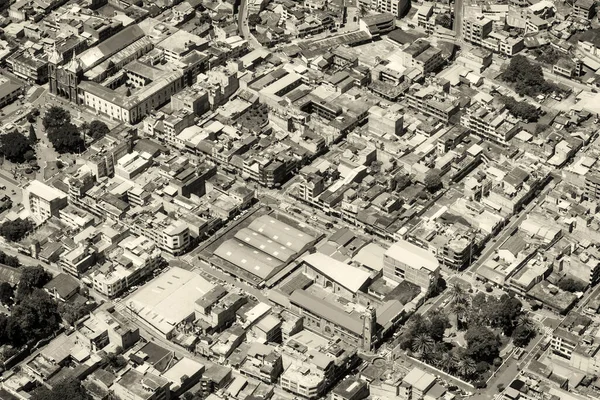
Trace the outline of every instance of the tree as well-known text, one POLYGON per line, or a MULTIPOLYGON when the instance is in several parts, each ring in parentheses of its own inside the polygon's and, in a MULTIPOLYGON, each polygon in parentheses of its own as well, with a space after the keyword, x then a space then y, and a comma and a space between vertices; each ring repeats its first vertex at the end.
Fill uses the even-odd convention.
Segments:
POLYGON ((441 369, 449 373, 455 370, 457 366, 458 362, 457 358, 456 357, 453 353, 449 353, 447 352, 442 354, 439 365, 440 365, 441 369))
POLYGON ((426 188, 430 193, 434 193, 442 187, 441 175, 441 171, 437 169, 433 169, 429 171, 424 180, 424 184, 426 188))
POLYGON ((427 333, 422 333, 414 337, 412 345, 412 350, 416 353, 418 353, 421 357, 425 355, 430 353, 433 349, 434 345, 434 341, 427 333))
POLYGON ((472 377, 476 372, 476 363, 472 358, 468 357, 462 357, 458 362, 456 366, 457 372, 460 375, 468 379, 472 377))
POLYGON ((70 153, 81 152, 84 148, 84 142, 77 126, 76 126, 70 122, 59 127, 55 127, 48 130, 48 138, 57 152, 62 153, 70 153))
POLYGON ((57 106, 52 106, 45 114, 42 121, 43 125, 46 130, 53 128, 60 128, 70 123, 71 119, 70 113, 62 108, 57 106))
POLYGON ((532 105, 525 101, 518 101, 512 97, 508 96, 502 96, 501 100, 505 105, 507 110, 514 116, 523 120, 528 123, 535 122, 539 119, 542 113, 541 110, 532 105))
POLYGON ((409 174, 399 173, 394 176, 395 186, 395 190, 397 191, 401 191, 407 187, 411 184, 411 180, 409 174))
POLYGON ((10 306, 14 304, 14 289, 11 284, 7 282, 3 282, 1 283, 0 284, 0 302, 6 306, 10 306))
POLYGON ((0 264, 2 264, 15 268, 17 268, 21 266, 19 259, 17 257, 8 255, 0 250, 0 264))
POLYGON ((519 55, 512 57, 509 66, 502 75, 502 79, 515 84, 515 91, 520 95, 534 96, 543 93, 547 93, 561 90, 555 85, 548 82, 544 79, 542 67, 539 64, 530 62, 525 56, 519 55))
POLYGON ((42 289, 34 289, 32 293, 25 299, 24 299, 13 308, 11 318, 19 324, 24 336, 28 340, 38 340, 46 337, 52 334, 59 328, 60 320, 60 316, 58 312, 58 307, 55 301, 42 289))
POLYGON ((112 353, 108 353, 103 359, 104 363, 111 369, 115 372, 121 369, 128 364, 126 360, 123 356, 114 354, 112 353))
POLYGON ((529 343, 536 335, 536 330, 532 329, 525 326, 517 326, 514 331, 512 336, 514 345, 518 347, 526 347, 529 343))
POLYGON ((38 140, 37 137, 33 124, 30 124, 29 129, 28 139, 30 145, 34 145, 37 141, 38 140))
POLYGON ((66 399, 71 400, 89 400, 91 398, 78 380, 69 380, 67 381, 63 381, 55 385, 51 390, 44 386, 43 385, 34 391, 31 397, 31 400, 62 400, 66 399))
POLYGON ((250 14, 248 18, 248 25, 251 27, 255 27, 255 26, 260 24, 261 22, 261 17, 257 14, 250 14))
POLYGON ((569 277, 563 277, 556 285, 561 289, 572 293, 584 291, 587 285, 582 281, 569 277))
POLYGON ((483 326, 475 326, 468 329, 465 335, 465 339, 467 344, 466 354, 474 360, 479 361, 493 362, 493 359, 499 355, 500 341, 498 337, 489 329, 483 326))
POLYGON ((33 224, 30 220, 26 219, 17 219, 13 221, 6 221, 0 225, 0 235, 4 238, 9 241, 15 242, 19 241, 29 233, 33 228, 33 224))
POLYGON ((364 4, 360 3, 358 9, 358 15, 362 18, 368 15, 368 10, 364 4))
POLYGON ((89 127, 87 131, 88 135, 92 137, 95 140, 99 139, 105 136, 110 130, 107 125, 103 122, 98 120, 93 120, 89 125, 89 127))
POLYGON ((1 145, 0 150, 5 157, 12 162, 16 162, 20 163, 25 161, 25 154, 30 148, 30 144, 28 140, 25 136, 21 134, 16 131, 11 131, 1 136, 1 145))
POLYGON ((429 316, 429 329, 430 335, 433 340, 437 342, 441 342, 444 336, 445 330, 451 327, 451 325, 447 316, 439 312, 436 312, 429 316))
POLYGON ((438 14, 435 19, 436 26, 437 25, 439 25, 447 29, 452 29, 452 20, 450 15, 448 14, 438 14))
POLYGON ((33 267, 27 267, 23 268, 17 287, 16 297, 18 302, 22 300, 36 289, 41 288, 52 279, 52 275, 41 266, 37 266, 33 267))
POLYGON ((496 311, 490 317, 491 326, 502 328, 504 334, 508 336, 511 335, 517 320, 522 311, 522 303, 517 298, 504 294, 497 301, 497 307, 493 307, 491 311, 496 311))

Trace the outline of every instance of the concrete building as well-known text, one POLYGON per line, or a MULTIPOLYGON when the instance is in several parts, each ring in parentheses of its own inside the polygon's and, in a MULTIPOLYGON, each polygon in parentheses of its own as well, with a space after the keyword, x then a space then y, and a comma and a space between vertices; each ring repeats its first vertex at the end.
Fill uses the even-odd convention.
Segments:
POLYGON ((130 369, 117 380, 112 387, 115 396, 120 399, 135 400, 170 400, 170 382, 168 379, 161 377, 149 372, 142 373, 134 369, 130 369))
POLYGON ((390 13, 382 13, 380 14, 370 15, 363 17, 359 20, 359 29, 369 33, 370 35, 374 36, 378 36, 394 30, 396 27, 395 23, 396 19, 394 15, 390 13))
POLYGON ((61 209, 67 206, 67 196, 58 190, 47 185, 37 180, 35 180, 23 189, 23 196, 25 208, 34 219, 40 222, 44 221, 54 216, 58 217, 61 209))
POLYGON ((404 280, 417 285, 425 290, 429 290, 430 286, 436 282, 439 276, 440 271, 439 262, 435 256, 430 252, 404 240, 400 240, 391 246, 386 252, 384 256, 384 276, 397 282, 401 282, 404 280))
POLYGON ((398 104, 395 104, 386 109, 379 106, 374 106, 369 109, 368 129, 369 134, 381 137, 386 135, 395 136, 399 136, 403 134, 403 114, 401 114, 402 106, 398 104))
POLYGON ((476 134, 484 138, 492 140, 503 145, 507 145, 508 141, 517 134, 517 120, 505 109, 499 109, 475 101, 471 106, 467 108, 461 116, 460 124, 466 128, 470 129, 476 134))
POLYGON ((331 393, 331 400, 361 400, 369 396, 369 389, 367 383, 364 381, 354 377, 350 377, 345 379, 336 386, 334 388, 331 393))
POLYGON ((107 261, 99 268, 90 275, 95 290, 100 293, 109 298, 113 298, 125 290, 150 273, 158 266, 161 259, 161 252, 153 241, 143 236, 129 236, 120 242, 116 248, 111 251, 106 255, 107 261))
POLYGON ((408 0, 359 0, 357 5, 382 13, 389 13, 396 17, 400 17, 404 15, 410 4, 408 0))
POLYGON ((487 18, 482 15, 474 15, 470 16, 466 16, 463 21, 462 32, 463 38, 465 41, 480 45, 482 45, 483 40, 492 32, 493 25, 493 21, 487 18))
POLYGON ((155 328, 168 339, 173 335, 177 326, 188 321, 196 320, 195 309, 196 301, 206 295, 215 286, 196 273, 176 267, 172 267, 158 278, 137 291, 127 302, 126 307, 155 328))
POLYGON ((316 332, 326 337, 339 337, 345 342, 352 345, 366 350, 370 350, 377 340, 376 319, 375 309, 368 309, 363 313, 355 312, 349 313, 340 307, 325 300, 317 297, 309 293, 302 289, 296 289, 290 297, 291 311, 304 318, 304 324, 305 328, 316 332))
POLYGON ((442 56, 442 51, 434 47, 426 40, 422 39, 419 39, 409 45, 409 46, 402 50, 402 65, 406 68, 415 68, 423 74, 426 74, 436 70, 445 62, 442 56))
POLYGON ((579 18, 586 20, 590 19, 594 16, 595 12, 595 8, 596 2, 593 0, 577 0, 573 5, 572 14, 574 17, 579 18))

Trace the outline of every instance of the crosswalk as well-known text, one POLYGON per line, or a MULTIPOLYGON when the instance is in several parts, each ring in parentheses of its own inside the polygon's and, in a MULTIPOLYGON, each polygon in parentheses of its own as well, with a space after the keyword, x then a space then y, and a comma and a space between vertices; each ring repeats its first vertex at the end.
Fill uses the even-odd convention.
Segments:
POLYGON ((502 400, 503 398, 503 393, 499 393, 494 395, 494 400, 502 400))

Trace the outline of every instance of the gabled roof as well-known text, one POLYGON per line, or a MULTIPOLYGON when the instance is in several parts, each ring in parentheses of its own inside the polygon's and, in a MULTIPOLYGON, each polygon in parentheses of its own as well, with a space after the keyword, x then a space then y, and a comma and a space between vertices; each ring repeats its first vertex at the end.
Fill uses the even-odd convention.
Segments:
POLYGON ((365 284, 369 280, 370 274, 363 270, 337 260, 324 254, 318 252, 304 256, 303 261, 311 266, 311 267, 347 289, 353 293, 357 293, 365 284))

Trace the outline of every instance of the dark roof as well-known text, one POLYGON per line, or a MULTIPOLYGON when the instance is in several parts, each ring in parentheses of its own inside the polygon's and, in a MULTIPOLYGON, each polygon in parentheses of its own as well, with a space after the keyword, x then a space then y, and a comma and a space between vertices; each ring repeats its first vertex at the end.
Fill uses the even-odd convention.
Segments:
POLYGON ((416 32, 411 32, 405 31, 401 29, 397 29, 387 34, 388 38, 400 44, 413 43, 419 38, 425 36, 416 32))
POLYGON ((73 277, 65 273, 60 273, 44 286, 45 289, 56 294, 61 298, 65 299, 71 295, 79 288, 79 284, 77 280, 73 277))
POLYGON ((300 289, 293 292, 290 298, 291 302, 310 312, 323 318, 328 321, 340 326, 349 331, 359 335, 362 335, 362 320, 359 318, 355 318, 350 315, 343 309, 316 297, 301 289, 300 289))

